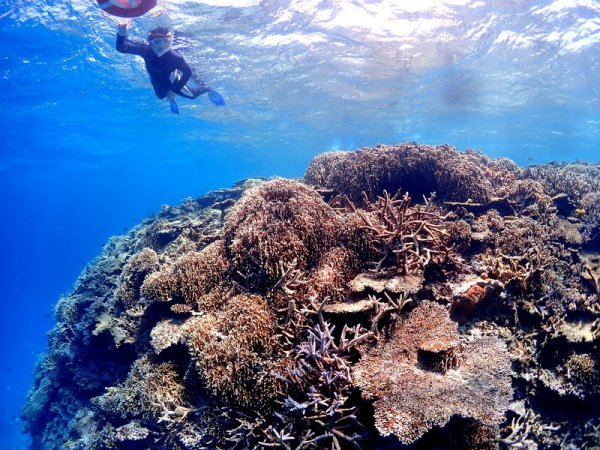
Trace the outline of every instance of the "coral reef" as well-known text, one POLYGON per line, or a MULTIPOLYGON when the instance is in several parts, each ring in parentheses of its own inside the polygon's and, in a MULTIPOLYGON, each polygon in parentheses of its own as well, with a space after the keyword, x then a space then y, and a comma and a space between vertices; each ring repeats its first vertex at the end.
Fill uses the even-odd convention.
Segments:
POLYGON ((410 143, 344 152, 330 152, 315 157, 302 180, 248 180, 174 207, 167 206, 124 236, 112 238, 79 277, 72 291, 56 303, 56 326, 50 331, 48 352, 40 359, 22 419, 36 449, 350 449, 393 449, 592 448, 600 446, 600 252, 600 168, 594 164, 553 164, 522 169, 507 159, 492 159, 473 151, 410 143))

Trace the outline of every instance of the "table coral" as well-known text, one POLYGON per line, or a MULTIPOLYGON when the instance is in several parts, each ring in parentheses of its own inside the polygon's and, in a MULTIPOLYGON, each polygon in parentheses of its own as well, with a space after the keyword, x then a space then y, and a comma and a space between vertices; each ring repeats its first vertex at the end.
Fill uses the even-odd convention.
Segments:
POLYGON ((353 372, 354 380, 367 398, 374 399, 376 428, 384 435, 394 434, 405 444, 412 443, 434 426, 444 426, 454 414, 475 419, 486 425, 499 425, 503 420, 505 411, 512 397, 509 357, 505 346, 499 339, 492 337, 479 338, 459 346, 459 336, 456 323, 451 321, 445 308, 432 302, 423 302, 396 325, 391 338, 367 352, 355 366, 353 372))

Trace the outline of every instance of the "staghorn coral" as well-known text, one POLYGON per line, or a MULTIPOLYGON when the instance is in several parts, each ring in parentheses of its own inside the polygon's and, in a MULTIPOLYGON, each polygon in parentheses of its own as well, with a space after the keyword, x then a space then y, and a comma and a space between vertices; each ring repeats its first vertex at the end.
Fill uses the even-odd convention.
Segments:
POLYGON ((396 196, 390 197, 388 193, 384 190, 384 196, 378 198, 374 205, 367 205, 367 213, 362 213, 364 227, 370 231, 383 256, 377 263, 375 270, 380 272, 383 268, 391 266, 403 274, 419 273, 431 262, 438 259, 445 245, 444 238, 446 233, 443 227, 443 218, 439 212, 432 209, 430 201, 423 209, 419 206, 410 208, 410 197, 407 192, 401 199, 396 196))
POLYGON ((357 326, 351 328, 344 326, 338 338, 334 332, 335 327, 325 320, 323 314, 324 302, 318 305, 314 302, 302 312, 305 316, 303 335, 305 339, 301 341, 294 351, 295 359, 292 365, 287 367, 283 380, 286 384, 286 396, 283 402, 283 409, 276 417, 276 423, 270 424, 266 434, 267 438, 262 444, 268 446, 285 444, 288 448, 304 448, 309 449, 330 448, 360 448, 359 442, 363 440, 361 434, 363 427, 356 415, 358 409, 350 398, 354 388, 351 374, 349 354, 362 343, 370 339, 373 335, 357 326), (312 322, 308 316, 313 316, 312 322))
POLYGON ((461 348, 456 324, 451 321, 444 307, 431 302, 423 302, 396 325, 392 337, 366 353, 354 367, 354 377, 364 396, 374 400, 376 428, 384 435, 394 434, 402 443, 411 444, 434 426, 444 426, 454 414, 476 419, 485 425, 498 426, 503 420, 505 411, 512 396, 510 377, 510 363, 505 345, 498 338, 486 337, 464 343, 461 348), (392 366, 386 361, 396 361, 392 366))

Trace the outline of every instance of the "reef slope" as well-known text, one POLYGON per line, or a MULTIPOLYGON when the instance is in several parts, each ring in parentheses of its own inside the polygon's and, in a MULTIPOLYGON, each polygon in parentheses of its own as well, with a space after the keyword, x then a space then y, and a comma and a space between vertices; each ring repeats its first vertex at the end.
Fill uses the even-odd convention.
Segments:
POLYGON ((590 448, 600 446, 600 301, 600 166, 585 164, 554 164, 521 168, 506 159, 492 159, 476 152, 408 143, 319 155, 310 163, 303 180, 249 180, 163 210, 123 236, 112 238, 79 277, 72 292, 59 300, 46 354, 41 358, 23 415, 26 431, 32 436, 34 449, 210 449, 277 448, 284 449, 349 448, 394 449, 590 448))

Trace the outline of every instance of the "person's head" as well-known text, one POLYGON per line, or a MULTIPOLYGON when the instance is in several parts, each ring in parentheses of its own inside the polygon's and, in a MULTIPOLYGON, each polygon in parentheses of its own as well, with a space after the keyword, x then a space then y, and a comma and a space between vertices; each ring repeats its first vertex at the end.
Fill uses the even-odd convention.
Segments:
POLYGON ((152 49, 156 54, 160 56, 170 50, 173 40, 174 36, 172 32, 165 28, 160 27, 152 30, 148 33, 148 41, 152 49))

